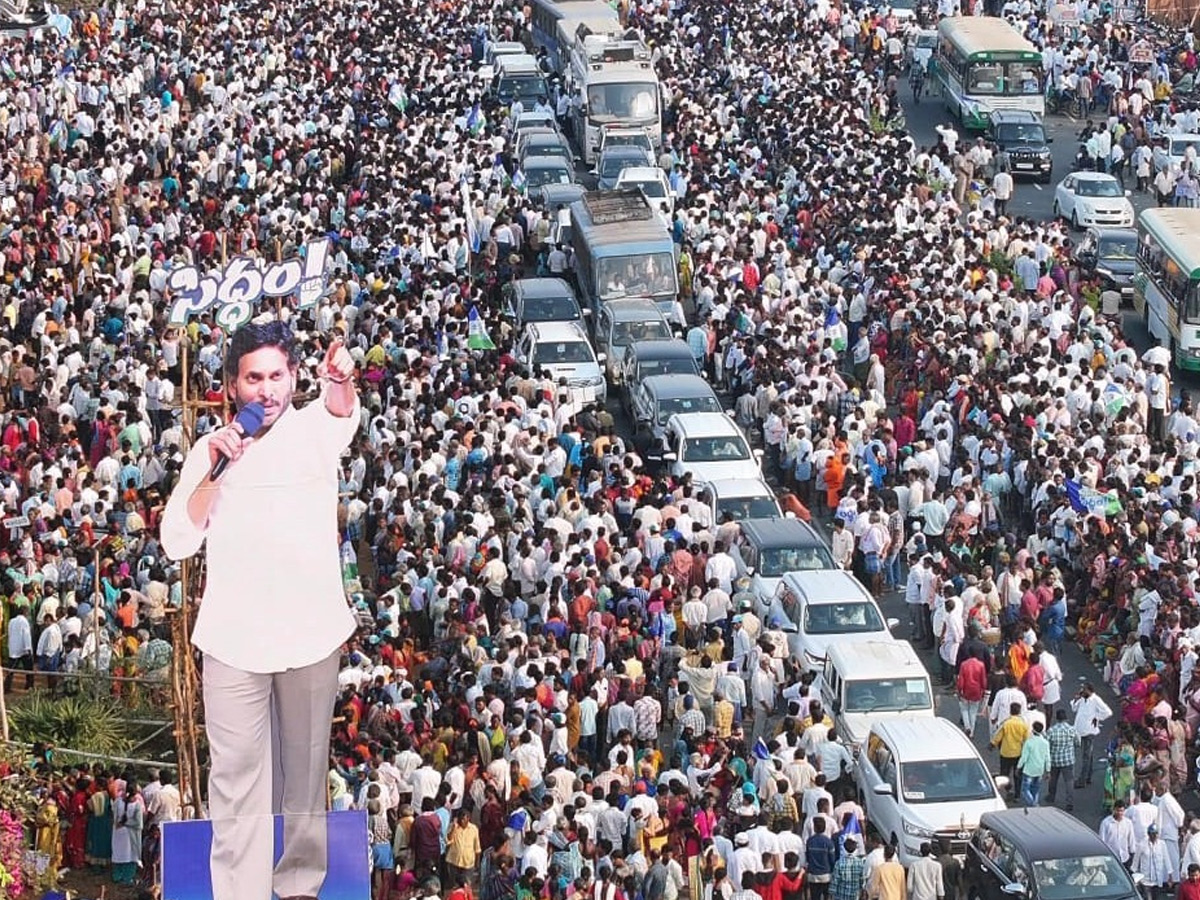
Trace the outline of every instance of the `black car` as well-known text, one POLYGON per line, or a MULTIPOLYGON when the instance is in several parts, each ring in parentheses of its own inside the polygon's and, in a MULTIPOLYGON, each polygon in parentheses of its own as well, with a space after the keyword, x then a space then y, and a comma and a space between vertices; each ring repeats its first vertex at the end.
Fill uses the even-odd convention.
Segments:
POLYGON ((1006 900, 1010 897, 1023 897, 1034 900, 1138 900, 1139 894, 1134 880, 1096 833, 1068 813, 1053 807, 1013 808, 982 814, 977 832, 969 842, 964 867, 968 900, 1006 900))
POLYGON ((986 136, 1008 154, 1010 163, 1010 174, 1015 178, 1022 176, 1031 176, 1043 183, 1049 183, 1052 177, 1053 161, 1049 145, 1052 139, 1048 138, 1041 118, 1034 113, 1023 110, 996 110, 991 115, 986 136))
POLYGON ((1138 244, 1137 232, 1132 229, 1100 227, 1089 228, 1074 251, 1074 259, 1084 277, 1098 277, 1102 289, 1120 292, 1122 304, 1131 304, 1134 296, 1133 277, 1135 273, 1138 244))

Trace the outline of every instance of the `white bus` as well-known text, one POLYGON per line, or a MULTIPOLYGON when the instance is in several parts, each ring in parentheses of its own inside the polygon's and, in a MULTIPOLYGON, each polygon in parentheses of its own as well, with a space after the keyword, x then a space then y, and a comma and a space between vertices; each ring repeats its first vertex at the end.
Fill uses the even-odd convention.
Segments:
POLYGON ((1139 235, 1137 269, 1134 279, 1134 303, 1136 311, 1143 316, 1150 334, 1170 349, 1173 362, 1180 370, 1200 371, 1200 209, 1182 208, 1154 208, 1142 212, 1138 225, 1139 235))
POLYGON ((931 61, 931 72, 948 108, 969 131, 986 129, 992 111, 1004 109, 1026 110, 1041 116, 1045 114, 1045 82, 1041 53, 1005 20, 992 17, 959 16, 943 18, 938 27, 938 47, 931 61))
POLYGON ((578 27, 583 24, 595 33, 616 35, 621 32, 619 15, 605 0, 531 0, 532 19, 531 26, 535 48, 544 47, 553 70, 559 74, 565 74, 568 69, 578 27))
POLYGON ((571 130, 586 163, 593 164, 598 155, 603 128, 617 126, 644 129, 656 149, 661 145, 661 120, 662 94, 649 47, 634 35, 623 37, 596 33, 582 24, 577 30, 565 85, 572 99, 569 115, 571 130))

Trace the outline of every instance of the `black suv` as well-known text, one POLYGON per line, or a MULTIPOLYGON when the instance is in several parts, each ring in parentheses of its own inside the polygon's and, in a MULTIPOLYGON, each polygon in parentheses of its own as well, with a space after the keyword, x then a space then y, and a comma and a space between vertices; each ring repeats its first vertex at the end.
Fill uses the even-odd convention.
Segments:
POLYGON ((1087 826, 1064 811, 1051 807, 1035 807, 985 813, 980 818, 979 827, 969 844, 964 866, 967 897, 971 900, 1077 900, 1087 898, 1098 900, 1138 900, 1139 893, 1135 884, 1141 876, 1131 877, 1104 842, 1087 826))
POLYGON ((988 139, 1007 152, 1010 158, 1010 171, 1014 178, 1021 176, 1033 176, 1043 183, 1051 182, 1053 162, 1049 145, 1053 139, 1047 138, 1041 117, 1034 113, 1022 110, 998 110, 991 114, 987 135, 988 139))

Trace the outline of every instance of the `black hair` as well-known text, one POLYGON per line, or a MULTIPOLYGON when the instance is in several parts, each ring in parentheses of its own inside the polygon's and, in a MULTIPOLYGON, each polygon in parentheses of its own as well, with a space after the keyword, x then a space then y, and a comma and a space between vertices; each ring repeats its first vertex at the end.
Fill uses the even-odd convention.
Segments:
POLYGON ((289 368, 296 368, 300 360, 300 349, 291 328, 285 323, 277 320, 263 322, 249 322, 235 331, 227 349, 224 367, 226 378, 237 378, 241 357, 264 347, 276 347, 287 356, 289 368))

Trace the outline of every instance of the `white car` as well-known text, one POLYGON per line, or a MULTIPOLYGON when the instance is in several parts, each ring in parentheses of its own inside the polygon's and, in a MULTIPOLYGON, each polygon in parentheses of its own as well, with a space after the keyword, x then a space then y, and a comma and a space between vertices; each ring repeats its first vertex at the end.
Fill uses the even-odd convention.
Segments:
POLYGON ((852 574, 843 570, 810 570, 784 573, 772 598, 754 598, 766 628, 784 631, 791 656, 806 669, 819 673, 823 670, 830 645, 874 641, 893 642, 892 630, 899 622, 895 619, 885 619, 873 597, 852 574))
POLYGON ((884 840, 897 848, 897 860, 907 866, 920 857, 921 843, 948 840, 952 854, 962 854, 977 828, 981 814, 1007 809, 1000 791, 1008 786, 1008 779, 993 777, 978 750, 957 724, 943 718, 902 716, 874 720, 856 761, 855 776, 869 823, 884 840))
POLYGON ((937 47, 938 34, 936 30, 924 29, 917 29, 909 33, 907 41, 908 68, 928 72, 930 60, 937 47))
POLYGON ((640 188, 656 211, 665 206, 666 215, 670 217, 674 210, 675 197, 666 174, 659 166, 632 166, 623 170, 617 178, 615 189, 620 190, 624 188, 640 188))
POLYGON ((1129 198, 1130 192, 1122 189, 1121 183, 1113 176, 1096 172, 1072 172, 1056 186, 1054 202, 1054 216, 1066 219, 1075 230, 1096 226, 1133 227, 1135 212, 1129 198))

